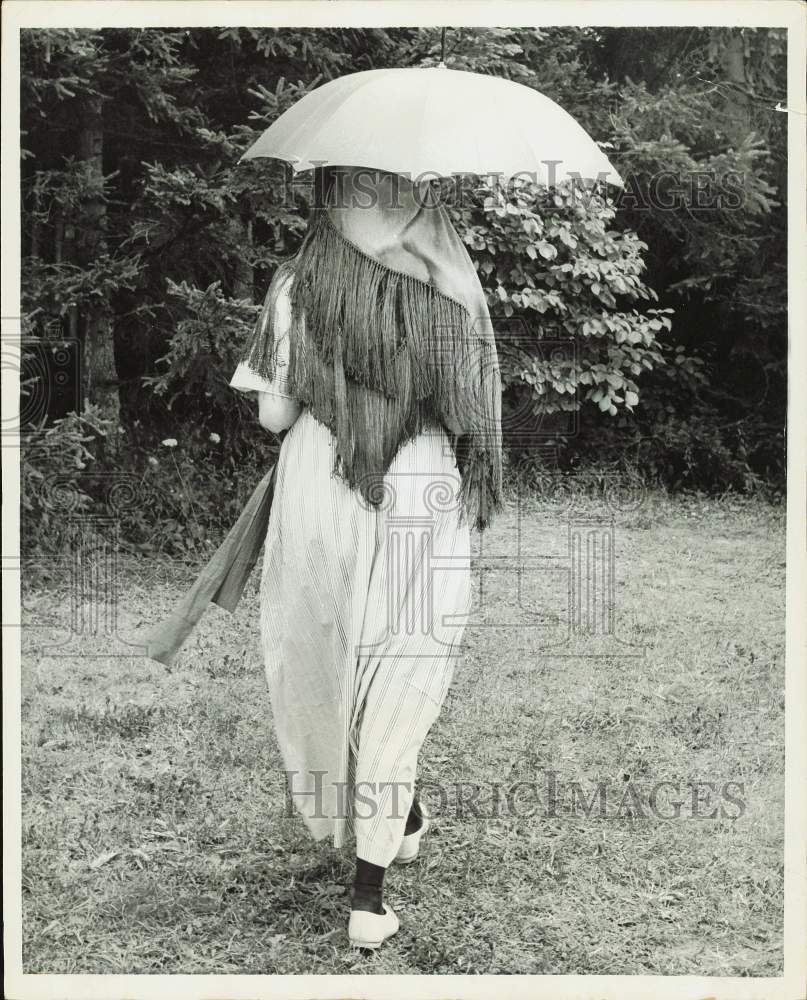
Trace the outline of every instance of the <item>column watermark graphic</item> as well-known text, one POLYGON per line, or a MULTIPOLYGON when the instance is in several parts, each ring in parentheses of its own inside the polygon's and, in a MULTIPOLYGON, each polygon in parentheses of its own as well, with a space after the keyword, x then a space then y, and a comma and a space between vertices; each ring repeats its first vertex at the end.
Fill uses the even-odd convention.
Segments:
MULTIPOLYGON (((468 624, 474 628, 510 630, 519 646, 526 640, 534 653, 563 658, 645 657, 645 647, 620 638, 616 600, 618 539, 615 513, 620 509, 606 499, 599 504, 590 502, 580 511, 573 497, 573 481, 559 479, 559 489, 547 490, 542 498, 553 515, 553 532, 542 551, 529 543, 537 514, 533 494, 519 491, 514 500, 515 531, 507 534, 510 541, 507 551, 491 553, 491 541, 482 537, 478 556, 474 559, 475 611, 468 624), (506 616, 492 614, 491 577, 508 579, 500 589, 515 596, 506 616), (565 542, 557 530, 557 515, 565 526, 565 542), (552 598, 551 608, 540 602, 552 598)), ((629 496, 632 484, 615 475, 612 487, 621 486, 622 496, 629 496)), ((638 486, 634 503, 641 503, 644 491, 638 486)))
POLYGON ((448 517, 459 523, 461 480, 458 473, 401 471, 393 470, 373 484, 374 509, 382 519, 380 551, 382 562, 378 584, 384 591, 377 604, 384 609, 383 621, 378 622, 376 633, 356 645, 356 655, 397 656, 400 642, 417 635, 422 641, 407 649, 407 659, 460 656, 459 642, 467 615, 468 598, 462 575, 469 570, 469 554, 457 541, 463 536, 440 529, 441 518, 448 517))
POLYGON ((47 324, 41 337, 22 335, 20 318, 3 317, 0 344, 0 367, 5 372, 15 373, 19 381, 19 397, 10 392, 3 393, 2 412, 0 419, 0 447, 16 447, 33 443, 47 418, 54 414, 61 415, 80 408, 81 366, 80 345, 78 339, 64 336, 61 321, 52 321, 47 324))
POLYGON ((69 574, 70 609, 70 634, 64 641, 43 646, 42 655, 53 657, 139 657, 146 654, 146 646, 128 640, 119 630, 120 582, 119 554, 120 548, 120 517, 144 501, 143 483, 136 475, 124 473, 99 473, 87 478, 101 495, 101 511, 86 512, 80 505, 81 494, 73 481, 55 475, 43 487, 52 510, 61 516, 69 543, 69 559, 66 564, 69 574))
MULTIPOLYGON (((41 529, 53 533, 52 545, 20 556, 3 556, 3 572, 22 578, 26 571, 45 576, 68 591, 68 619, 57 622, 39 621, 26 604, 26 591, 22 588, 22 621, 4 621, 4 626, 42 635, 37 651, 44 657, 141 657, 147 648, 126 638, 120 618, 121 599, 120 586, 121 521, 136 508, 148 505, 149 493, 142 478, 128 471, 95 471, 81 459, 85 430, 79 428, 69 440, 74 452, 75 471, 48 472, 62 438, 51 439, 49 432, 59 418, 81 416, 82 357, 80 341, 63 335, 62 321, 52 320, 43 326, 41 337, 21 334, 27 323, 18 317, 4 317, 2 332, 2 367, 17 378, 19 393, 4 393, 1 434, 2 446, 20 450, 23 493, 22 519, 31 505, 37 510, 41 529)), ((71 467, 70 452, 58 455, 60 469, 71 467)))

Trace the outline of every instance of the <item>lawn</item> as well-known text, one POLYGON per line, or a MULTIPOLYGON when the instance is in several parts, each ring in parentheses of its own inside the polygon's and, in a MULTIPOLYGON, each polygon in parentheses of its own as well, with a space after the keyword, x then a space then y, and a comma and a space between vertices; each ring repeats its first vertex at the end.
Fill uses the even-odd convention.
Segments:
MULTIPOLYGON (((212 606, 171 670, 91 638, 71 658, 42 652, 70 619, 68 582, 26 590, 23 648, 23 964, 25 973, 448 973, 781 975, 782 969, 784 745, 784 512, 761 501, 650 496, 613 513, 614 627, 570 634, 569 523, 602 533, 610 514, 597 498, 514 503, 489 532, 474 567, 477 599, 451 692, 421 754, 422 794, 436 816, 418 862, 388 875, 388 898, 401 917, 401 932, 374 955, 349 950, 346 931, 352 854, 312 842, 298 818, 287 816, 281 763, 272 730, 257 637, 257 573, 235 616, 212 606)), ((161 617, 193 578, 194 567, 144 559, 119 565, 119 631, 124 638, 161 617)))

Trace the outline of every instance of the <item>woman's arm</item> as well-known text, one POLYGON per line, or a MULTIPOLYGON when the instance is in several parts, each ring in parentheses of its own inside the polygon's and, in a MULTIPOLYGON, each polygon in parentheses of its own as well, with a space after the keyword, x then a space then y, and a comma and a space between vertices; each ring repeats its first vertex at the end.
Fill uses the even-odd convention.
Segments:
POLYGON ((258 418, 262 427, 274 433, 278 433, 289 428, 297 419, 302 411, 302 405, 294 398, 284 395, 268 392, 258 392, 258 418))
MULTIPOLYGON (((288 429, 296 421, 303 409, 302 404, 287 391, 290 342, 289 335, 291 323, 291 306, 288 293, 291 281, 288 277, 276 291, 274 302, 274 321, 270 328, 277 350, 273 378, 267 378, 251 369, 246 358, 239 365, 229 385, 241 390, 256 392, 258 400, 258 417, 260 425, 267 430, 276 434, 288 429)), ((271 285, 264 304, 270 303, 274 289, 271 285)))

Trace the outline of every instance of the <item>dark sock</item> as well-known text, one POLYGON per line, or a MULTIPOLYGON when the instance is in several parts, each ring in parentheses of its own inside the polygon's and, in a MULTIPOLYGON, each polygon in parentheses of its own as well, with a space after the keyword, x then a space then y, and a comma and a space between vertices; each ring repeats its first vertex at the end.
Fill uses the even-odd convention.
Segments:
POLYGON ((423 819, 419 803, 416 796, 412 802, 409 813, 407 817, 404 834, 409 835, 420 829, 423 823, 423 819))
POLYGON ((386 869, 357 857, 356 866, 356 872, 352 895, 352 909, 372 912, 380 915, 384 913, 383 902, 383 882, 386 869))

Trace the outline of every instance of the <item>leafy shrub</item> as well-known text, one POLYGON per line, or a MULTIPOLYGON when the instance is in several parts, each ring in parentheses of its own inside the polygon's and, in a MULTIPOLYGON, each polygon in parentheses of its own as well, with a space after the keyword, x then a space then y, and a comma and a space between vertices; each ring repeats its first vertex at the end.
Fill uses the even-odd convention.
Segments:
POLYGON ((94 446, 109 430, 108 422, 91 406, 80 414, 72 413, 47 428, 43 419, 41 425, 22 428, 20 465, 21 485, 21 551, 25 554, 60 552, 66 544, 65 512, 69 510, 75 515, 87 514, 93 507, 93 498, 82 486, 80 474, 95 462, 94 446))
POLYGON ((241 433, 236 447, 230 447, 229 438, 188 422, 178 422, 177 437, 158 440, 138 427, 126 435, 121 448, 113 454, 104 453, 102 445, 110 425, 91 407, 81 413, 72 413, 51 427, 30 428, 22 452, 22 552, 27 558, 46 556, 70 550, 76 530, 106 532, 113 526, 124 549, 148 553, 164 553, 196 562, 208 556, 236 520, 250 494, 278 452, 278 440, 260 429, 253 416, 252 428, 241 433))
POLYGON ((137 468, 141 481, 142 503, 122 517, 121 529, 130 543, 140 551, 148 553, 161 552, 193 560, 208 556, 235 522, 248 498, 278 453, 277 438, 261 430, 253 416, 254 428, 243 433, 237 448, 230 447, 230 441, 238 435, 213 435, 183 422, 178 438, 168 438, 161 442, 143 442, 130 449, 127 468, 137 468))
MULTIPOLYGON (((480 270, 497 329, 505 384, 505 428, 511 465, 546 462, 513 433, 514 416, 529 418, 559 465, 567 470, 626 463, 674 488, 758 489, 761 481, 783 486, 787 348, 786 245, 786 116, 769 112, 786 91, 786 30, 706 27, 689 29, 571 28, 453 28, 447 58, 452 67, 517 79, 561 103, 608 151, 628 186, 615 205, 601 190, 573 199, 569 191, 489 190, 450 211, 480 270), (733 373, 731 358, 736 351, 757 358, 770 390, 760 402, 733 373), (731 50, 742 66, 745 83, 727 82, 726 55, 731 50), (692 192, 719 199, 705 210, 692 202, 692 192)), ((90 409, 30 438, 23 469, 25 546, 54 546, 62 523, 36 492, 51 472, 73 478, 82 493, 76 510, 103 511, 104 501, 91 473, 136 474, 148 498, 139 508, 121 511, 121 531, 129 544, 179 552, 210 544, 225 529, 278 444, 259 430, 249 401, 227 388, 227 379, 275 267, 300 244, 309 200, 304 175, 294 178, 266 161, 237 162, 256 135, 310 89, 347 71, 392 66, 434 65, 441 58, 439 30, 429 29, 193 29, 28 30, 21 37, 23 308, 28 327, 62 317, 77 338, 102 304, 110 380, 125 430, 117 452, 105 442, 102 412, 90 409), (104 176, 82 159, 83 97, 97 93, 103 100, 104 176), (81 248, 87 232, 100 238, 92 254, 81 248)))
POLYGON ((565 182, 551 190, 521 181, 508 190, 501 187, 479 190, 475 204, 462 204, 453 211, 456 224, 473 254, 487 295, 497 334, 505 395, 504 411, 531 417, 539 441, 553 425, 547 418, 592 407, 613 417, 622 412, 632 412, 640 400, 640 378, 665 361, 656 338, 671 327, 670 309, 655 308, 656 293, 643 282, 643 251, 648 248, 633 232, 614 229, 615 204, 604 192, 565 182))
POLYGON ((158 397, 167 397, 169 410, 178 397, 194 405, 187 415, 205 417, 214 412, 225 418, 228 426, 235 426, 245 416, 244 397, 230 388, 228 383, 260 308, 251 302, 228 298, 223 294, 220 281, 213 282, 205 289, 195 288, 185 281, 177 283, 168 278, 167 287, 174 319, 173 333, 169 340, 167 353, 158 361, 160 372, 142 380, 158 397))

